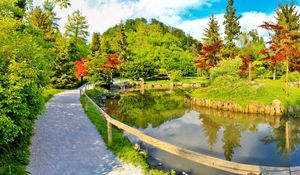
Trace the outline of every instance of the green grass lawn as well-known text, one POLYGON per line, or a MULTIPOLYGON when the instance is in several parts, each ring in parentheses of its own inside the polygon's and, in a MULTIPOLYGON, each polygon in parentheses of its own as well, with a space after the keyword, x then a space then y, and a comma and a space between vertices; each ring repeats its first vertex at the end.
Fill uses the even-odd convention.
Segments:
MULTIPOLYGON (((140 154, 134 149, 133 144, 129 141, 127 137, 123 135, 123 132, 115 128, 113 128, 112 135, 113 140, 113 144, 107 147, 113 152, 113 153, 123 161, 128 163, 132 163, 133 165, 141 167, 144 171, 144 174, 151 175, 167 175, 170 173, 165 173, 165 172, 153 169, 151 169, 147 163, 147 157, 144 156, 140 154)), ((108 143, 107 132, 107 124, 98 110, 89 102, 87 111, 85 111, 87 115, 91 121, 96 127, 98 131, 102 136, 103 139, 106 144, 108 143)), ((83 95, 81 98, 81 102, 84 107, 85 104, 85 98, 83 95)))
POLYGON ((286 94, 285 89, 285 83, 280 80, 274 80, 258 79, 253 83, 249 83, 245 80, 241 80, 233 84, 234 83, 221 84, 223 83, 214 83, 210 86, 205 88, 201 88, 196 90, 191 93, 191 96, 207 99, 220 100, 225 100, 234 102, 239 104, 243 106, 253 103, 259 103, 267 105, 271 104, 273 100, 277 99, 284 103, 285 106, 300 106, 300 88, 295 88, 289 87, 288 91, 288 95, 286 94))
MULTIPOLYGON (((6 150, 1 152, 1 149, 0 152, 0 175, 26 175, 28 174, 25 169, 26 169, 26 166, 29 162, 30 151, 29 147, 31 142, 30 140, 30 136, 29 136, 25 138, 22 138, 22 140, 18 141, 18 144, 15 144, 6 150)), ((45 101, 46 102, 51 99, 54 95, 60 92, 61 92, 65 90, 60 90, 48 87, 49 88, 45 88, 43 95, 43 97, 45 101)))
POLYGON ((52 87, 48 87, 44 89, 43 98, 44 96, 44 101, 47 102, 56 94, 62 92, 66 90, 60 89, 56 89, 52 87))

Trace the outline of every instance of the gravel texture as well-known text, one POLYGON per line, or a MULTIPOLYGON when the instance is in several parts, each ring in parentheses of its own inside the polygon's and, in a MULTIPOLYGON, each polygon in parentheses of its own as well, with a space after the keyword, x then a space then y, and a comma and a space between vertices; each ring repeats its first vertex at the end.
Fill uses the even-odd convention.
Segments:
POLYGON ((138 175, 143 173, 140 169, 128 164, 124 164, 118 160, 113 153, 108 150, 103 140, 92 123, 88 119, 83 109, 79 100, 79 90, 70 90, 56 95, 46 105, 47 108, 44 114, 40 116, 36 122, 35 134, 32 139, 30 163, 26 169, 33 175, 86 175, 99 174, 103 175, 108 174, 118 175, 127 174, 134 174, 138 175))

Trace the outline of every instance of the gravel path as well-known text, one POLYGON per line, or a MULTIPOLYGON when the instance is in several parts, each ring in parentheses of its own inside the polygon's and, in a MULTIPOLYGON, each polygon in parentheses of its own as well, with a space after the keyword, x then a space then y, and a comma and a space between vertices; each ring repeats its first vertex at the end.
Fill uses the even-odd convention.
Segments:
POLYGON ((107 150, 106 146, 93 124, 88 119, 83 110, 79 100, 79 90, 71 90, 56 95, 46 104, 47 108, 44 114, 37 119, 35 134, 32 139, 30 163, 26 169, 33 175, 88 175, 99 174, 103 175, 108 174, 118 175, 127 174, 134 174, 138 175, 143 173, 140 169, 133 166, 121 163, 114 155, 114 154, 107 150))

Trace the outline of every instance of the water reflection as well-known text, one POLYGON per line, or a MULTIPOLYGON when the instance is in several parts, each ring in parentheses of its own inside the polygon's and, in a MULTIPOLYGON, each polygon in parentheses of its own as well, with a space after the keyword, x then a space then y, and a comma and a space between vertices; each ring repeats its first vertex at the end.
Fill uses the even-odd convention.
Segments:
MULTIPOLYGON (((110 101, 106 103, 107 111, 111 115, 121 121, 137 128, 145 133, 154 137, 184 148, 204 154, 224 159, 242 163, 246 163, 269 166, 300 166, 300 121, 295 119, 288 120, 279 117, 267 116, 256 114, 244 114, 221 111, 189 105, 184 103, 184 90, 164 91, 146 91, 142 94, 135 92, 129 92, 121 95, 120 101, 110 101)), ((165 154, 155 154, 155 156, 161 160, 169 160, 165 154)))
POLYGON ((112 115, 119 120, 134 127, 139 128, 146 128, 150 123, 154 128, 160 125, 164 122, 171 119, 181 117, 184 113, 186 108, 183 102, 184 98, 183 93, 185 91, 145 91, 144 94, 133 92, 129 92, 122 95, 120 101, 110 101, 106 103, 107 112, 112 115))

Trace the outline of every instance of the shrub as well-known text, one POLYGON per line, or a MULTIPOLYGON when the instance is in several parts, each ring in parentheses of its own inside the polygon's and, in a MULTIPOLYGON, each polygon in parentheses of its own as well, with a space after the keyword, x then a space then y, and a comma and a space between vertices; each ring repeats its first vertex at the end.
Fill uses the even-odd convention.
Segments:
POLYGON ((240 79, 239 73, 240 71, 240 67, 243 63, 241 59, 241 58, 236 57, 238 58, 233 59, 225 60, 220 61, 220 62, 217 67, 211 69, 210 72, 210 77, 211 81, 213 81, 218 77, 227 75, 231 77, 233 81, 240 79))
POLYGON ((0 149, 2 145, 3 146, 7 145, 12 142, 13 142, 16 137, 17 137, 19 132, 20 132, 20 127, 19 127, 15 124, 13 120, 12 120, 8 117, 4 116, 0 116, 0 136, 1 134, 0 141, 0 149))
POLYGON ((152 61, 148 59, 143 59, 141 60, 137 60, 133 62, 130 62, 126 64, 121 67, 121 73, 123 77, 129 78, 137 80, 140 78, 144 78, 153 76, 155 74, 155 70, 156 68, 152 61))
MULTIPOLYGON (((291 82, 296 82, 300 81, 300 73, 297 71, 293 72, 292 72, 288 74, 288 81, 291 82)), ((281 80, 285 82, 286 78, 286 75, 285 75, 281 77, 281 80)))
POLYGON ((179 82, 182 77, 182 72, 179 70, 174 70, 170 72, 170 78, 172 82, 179 82))
POLYGON ((167 76, 168 73, 166 69, 159 69, 159 71, 158 75, 161 76, 167 76))
POLYGON ((44 100, 42 95, 44 86, 49 82, 49 78, 52 59, 50 56, 48 49, 45 48, 45 42, 40 38, 43 38, 36 29, 29 26, 24 26, 21 21, 12 19, 7 17, 0 18, 0 70, 1 74, 0 79, 0 148, 9 148, 23 142, 26 138, 32 134, 32 128, 35 117, 44 109, 44 100))

